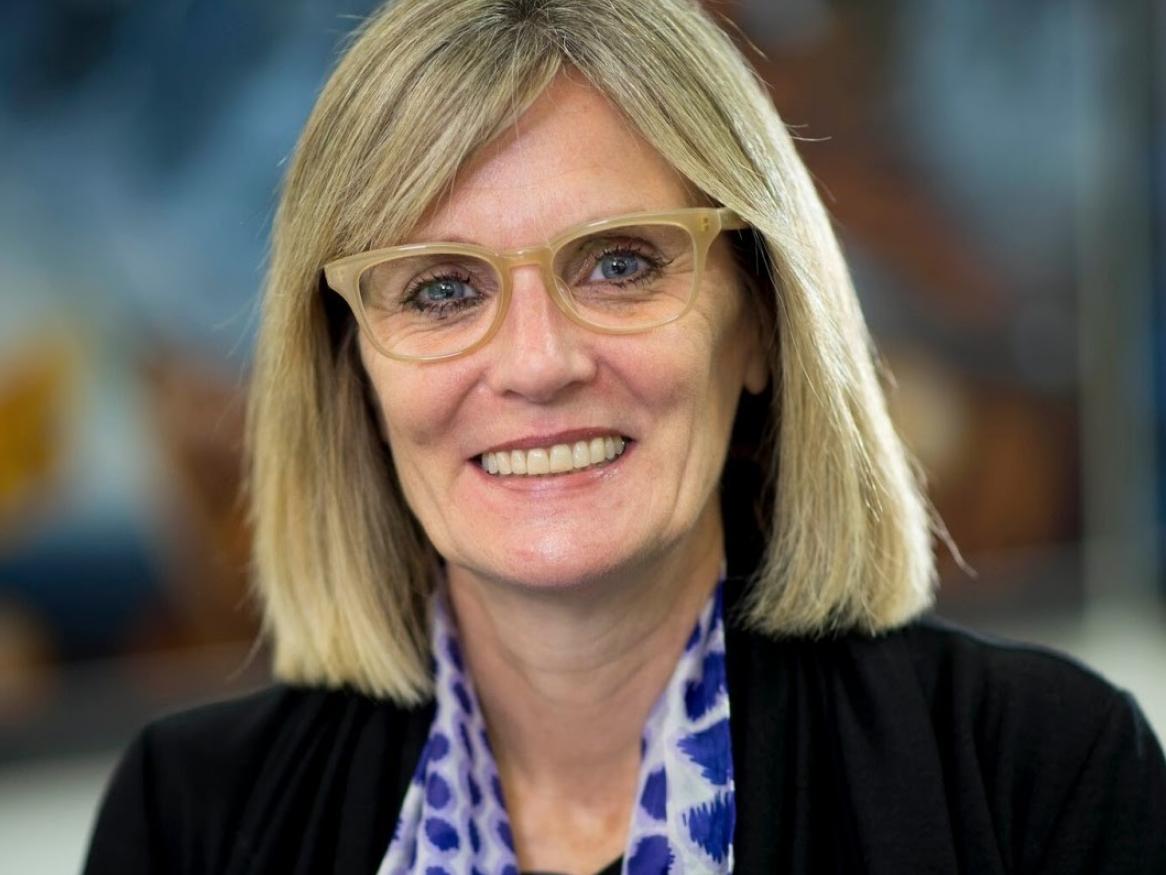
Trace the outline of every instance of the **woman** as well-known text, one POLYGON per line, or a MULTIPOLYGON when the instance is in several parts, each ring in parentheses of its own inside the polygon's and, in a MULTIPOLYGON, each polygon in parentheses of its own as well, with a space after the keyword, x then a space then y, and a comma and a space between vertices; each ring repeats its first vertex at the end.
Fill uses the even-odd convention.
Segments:
POLYGON ((400 0, 364 25, 322 93, 297 149, 279 208, 249 415, 256 576, 281 684, 258 695, 161 720, 141 733, 119 767, 97 823, 87 872, 655 872, 1159 871, 1165 863, 1166 765, 1135 703, 1089 672, 1045 651, 995 645, 917 617, 928 606, 934 577, 928 507, 886 414, 861 314, 826 216, 773 108, 730 41, 697 5, 679 0, 400 0))

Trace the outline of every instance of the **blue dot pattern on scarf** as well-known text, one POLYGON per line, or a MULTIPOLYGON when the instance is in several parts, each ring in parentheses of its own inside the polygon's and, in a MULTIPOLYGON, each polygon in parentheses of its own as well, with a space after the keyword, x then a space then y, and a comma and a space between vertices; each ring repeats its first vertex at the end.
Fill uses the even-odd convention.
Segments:
POLYGON ((637 843, 627 863, 626 869, 629 875, 662 875, 669 872, 671 865, 671 853, 667 837, 657 835, 645 837, 637 843))
POLYGON ((456 849, 460 844, 457 831, 451 823, 438 817, 427 817, 424 823, 425 836, 434 847, 441 851, 456 849))
POLYGON ((686 712, 689 720, 696 721, 712 708, 725 687, 725 660, 723 652, 713 652, 705 656, 702 676, 697 680, 688 682, 685 687, 685 702, 686 712))
POLYGON ((662 767, 652 772, 646 779, 642 793, 640 803, 644 810, 655 819, 662 821, 666 819, 667 787, 666 773, 662 767))
POLYGON ((497 830, 499 837, 507 848, 512 851, 514 850, 514 843, 509 824, 505 820, 498 823, 497 830))
POLYGON ((457 681, 453 686, 453 691, 463 711, 468 713, 474 709, 468 693, 464 685, 457 681))
POLYGON ((456 639, 452 636, 447 638, 447 646, 446 651, 452 665, 458 672, 464 672, 464 664, 462 659, 460 647, 456 639))
POLYGON ((470 841, 470 845, 476 855, 481 849, 481 838, 477 826, 473 820, 468 820, 468 829, 470 841))
POLYGON ((731 802, 722 796, 718 796, 708 803, 693 808, 685 815, 689 836, 715 860, 721 862, 728 854, 735 817, 731 802))
POLYGON ((723 786, 730 776, 727 746, 731 744, 727 725, 715 724, 701 731, 684 736, 679 742, 680 749, 699 767, 706 780, 718 786, 723 786))
POLYGON ((441 809, 449 802, 452 796, 449 786, 439 773, 433 771, 428 777, 426 792, 426 801, 432 808, 441 809))
MULTIPOLYGON (((728 696, 725 674, 722 592, 719 584, 701 615, 668 684, 650 712, 642 737, 640 779, 624 856, 623 875, 723 875, 732 871, 735 804, 728 696)), ((518 866, 502 788, 483 719, 462 656, 443 587, 435 592, 431 638, 435 669, 436 708, 433 722, 378 875, 439 875, 453 872, 474 875, 518 875, 518 866)))

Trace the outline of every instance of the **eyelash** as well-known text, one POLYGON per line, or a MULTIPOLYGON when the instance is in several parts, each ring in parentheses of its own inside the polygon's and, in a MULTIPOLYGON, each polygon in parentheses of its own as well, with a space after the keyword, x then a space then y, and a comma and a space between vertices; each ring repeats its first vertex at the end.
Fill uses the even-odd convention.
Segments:
POLYGON ((417 280, 407 289, 402 297, 402 308, 410 308, 418 312, 438 318, 444 318, 455 313, 477 305, 479 297, 423 304, 419 300, 420 293, 428 286, 445 281, 452 281, 472 287, 473 278, 464 272, 448 272, 417 280))

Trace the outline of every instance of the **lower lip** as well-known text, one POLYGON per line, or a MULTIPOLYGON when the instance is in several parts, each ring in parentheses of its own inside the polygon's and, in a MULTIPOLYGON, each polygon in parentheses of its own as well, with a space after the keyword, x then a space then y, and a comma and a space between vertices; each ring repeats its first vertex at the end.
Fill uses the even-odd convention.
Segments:
POLYGON ((478 475, 491 485, 526 493, 553 490, 577 488, 603 481, 612 476, 616 476, 629 456, 633 454, 638 443, 627 439, 622 453, 606 463, 559 474, 535 475, 498 475, 488 473, 476 458, 470 462, 478 475))

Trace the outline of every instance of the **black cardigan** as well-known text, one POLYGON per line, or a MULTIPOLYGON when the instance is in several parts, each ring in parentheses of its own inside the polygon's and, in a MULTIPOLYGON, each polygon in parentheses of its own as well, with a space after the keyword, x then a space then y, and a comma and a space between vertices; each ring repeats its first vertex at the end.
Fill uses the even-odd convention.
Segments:
MULTIPOLYGON (((924 620, 875 638, 854 634, 822 639, 772 639, 742 629, 729 611, 726 648, 737 797, 736 872, 769 873, 1166 873, 1166 767, 1161 748, 1132 698, 1067 657, 1034 647, 993 642, 934 620, 924 620)), ((376 873, 430 723, 432 705, 411 711, 352 692, 278 685, 260 693, 164 718, 142 731, 122 758, 100 809, 85 871, 89 875, 291 873, 376 873)))

